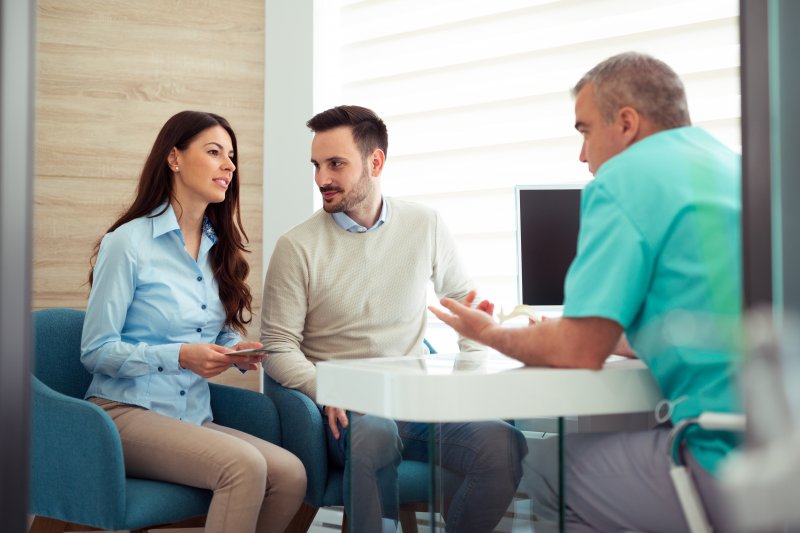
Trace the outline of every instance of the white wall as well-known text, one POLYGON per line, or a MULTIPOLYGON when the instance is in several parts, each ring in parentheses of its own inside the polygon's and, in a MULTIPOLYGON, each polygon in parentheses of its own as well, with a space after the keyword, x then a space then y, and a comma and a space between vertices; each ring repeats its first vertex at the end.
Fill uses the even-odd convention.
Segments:
POLYGON ((309 160, 311 135, 304 123, 312 116, 313 102, 313 2, 309 0, 265 0, 265 49, 264 126, 263 246, 263 262, 265 274, 276 240, 290 228, 306 219, 313 211, 313 176, 309 160))

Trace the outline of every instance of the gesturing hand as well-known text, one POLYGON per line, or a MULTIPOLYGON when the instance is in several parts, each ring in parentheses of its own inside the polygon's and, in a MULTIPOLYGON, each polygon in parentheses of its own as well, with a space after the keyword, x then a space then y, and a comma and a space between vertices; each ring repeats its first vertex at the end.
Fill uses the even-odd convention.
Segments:
MULTIPOLYGON (((474 306, 475 309, 482 311, 490 316, 493 316, 494 310, 494 304, 488 300, 481 300, 478 304, 474 306)), ((462 303, 468 307, 472 307, 476 296, 476 291, 473 290, 469 292, 462 303)))
MULTIPOLYGON (((215 376, 230 368, 232 364, 237 364, 248 365, 254 362, 252 356, 230 356, 225 354, 233 350, 229 348, 212 344, 193 343, 195 344, 182 344, 179 352, 179 365, 183 368, 187 369, 205 378, 210 378, 215 376)), ((255 347, 257 346, 242 346, 242 348, 255 347)), ((256 343, 239 343, 242 344, 258 344, 256 343)))
POLYGON ((474 302, 475 294, 473 290, 464 301, 466 305, 449 298, 444 298, 440 301, 441 305, 453 314, 449 314, 430 305, 428 310, 463 336, 477 341, 487 345, 486 335, 496 324, 489 313, 493 310, 493 305, 485 301, 480 303, 477 310, 467 306, 474 302))

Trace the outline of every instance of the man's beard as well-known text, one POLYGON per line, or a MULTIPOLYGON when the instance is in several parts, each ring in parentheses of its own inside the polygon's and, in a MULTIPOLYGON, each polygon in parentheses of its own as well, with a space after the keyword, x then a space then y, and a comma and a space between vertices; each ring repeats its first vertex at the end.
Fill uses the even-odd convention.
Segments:
MULTIPOLYGON (((327 213, 346 212, 351 211, 369 197, 373 190, 373 184, 366 166, 354 187, 347 196, 342 197, 338 203, 328 203, 323 200, 323 208, 327 213)), ((337 191, 341 193, 341 189, 335 188, 320 188, 320 192, 333 191, 337 191)))

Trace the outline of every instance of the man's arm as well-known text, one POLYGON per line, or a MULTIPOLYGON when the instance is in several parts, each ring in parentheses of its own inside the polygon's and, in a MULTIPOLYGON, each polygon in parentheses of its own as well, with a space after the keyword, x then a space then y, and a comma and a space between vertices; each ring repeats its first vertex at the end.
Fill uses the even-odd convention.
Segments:
POLYGON ((638 356, 630 345, 624 332, 620 337, 613 351, 613 354, 633 359, 638 358, 638 356))
POLYGON ((528 365, 579 368, 599 369, 614 349, 622 334, 622 326, 615 321, 598 317, 550 319, 526 328, 503 328, 485 313, 468 307, 449 298, 445 298, 440 302, 451 314, 433 307, 429 309, 443 321, 455 329, 458 333, 495 349, 528 365))
POLYGON ((314 400, 316 395, 316 370, 314 365, 307 360, 300 348, 307 311, 307 266, 291 242, 284 236, 279 239, 271 257, 264 285, 261 315, 261 341, 270 354, 261 361, 268 375, 283 386, 299 390, 314 400))
MULTIPOLYGON (((475 297, 474 285, 468 274, 465 266, 459 255, 452 235, 442 219, 440 213, 435 213, 435 249, 433 255, 434 261, 432 271, 432 279, 434 286, 434 290, 438 297, 445 297, 463 303, 471 307, 475 297)), ((460 350, 464 352, 485 349, 480 343, 464 336, 459 333, 458 344, 460 350)), ((481 309, 491 315, 493 311, 493 305, 487 302, 481 309), (491 305, 492 309, 487 311, 487 305, 491 305)))
MULTIPOLYGON (((270 377, 285 387, 299 390, 316 402, 316 367, 305 356, 301 349, 301 345, 308 307, 308 266, 286 236, 278 240, 271 258, 264 284, 261 321, 261 341, 271 354, 261 360, 265 370, 270 377)), ((346 410, 337 407, 325 406, 324 411, 325 416, 335 438, 340 438, 338 423, 345 429, 348 425, 346 410)))

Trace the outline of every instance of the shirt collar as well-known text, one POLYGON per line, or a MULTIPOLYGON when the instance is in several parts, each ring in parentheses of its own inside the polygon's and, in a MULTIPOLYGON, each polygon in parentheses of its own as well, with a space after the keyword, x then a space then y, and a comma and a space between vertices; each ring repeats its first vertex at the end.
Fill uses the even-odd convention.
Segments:
MULTIPOLYGON (((171 204, 167 203, 166 208, 164 203, 150 213, 153 223, 153 239, 172 231, 179 231, 180 227, 171 204)), ((217 243, 217 235, 207 216, 205 216, 203 221, 202 230, 203 235, 208 238, 211 244, 217 243)))
POLYGON ((177 219, 171 204, 161 204, 159 207, 152 211, 148 216, 152 218, 153 238, 156 238, 167 233, 180 229, 177 219))
POLYGON ((202 227, 202 231, 205 236, 209 239, 212 244, 215 244, 217 241, 217 236, 215 231, 208 217, 204 216, 202 227))
POLYGON ((385 223, 388 212, 388 208, 387 203, 382 196, 382 208, 378 219, 372 227, 368 228, 361 225, 356 222, 344 212, 338 212, 332 213, 332 216, 337 225, 346 231, 356 233, 365 233, 375 230, 383 224, 385 223))

